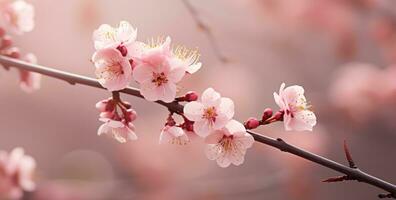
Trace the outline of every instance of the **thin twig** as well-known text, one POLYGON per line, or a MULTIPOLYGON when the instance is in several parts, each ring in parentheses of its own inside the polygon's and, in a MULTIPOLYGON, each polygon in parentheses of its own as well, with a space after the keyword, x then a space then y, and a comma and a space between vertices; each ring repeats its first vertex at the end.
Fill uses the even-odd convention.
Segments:
POLYGON ((193 6, 189 0, 181 0, 188 11, 192 17, 197 26, 200 30, 204 32, 216 56, 222 63, 226 63, 230 61, 229 60, 222 52, 214 35, 212 31, 208 25, 202 20, 200 19, 199 14, 195 7, 193 6))
MULTIPOLYGON (((357 168, 353 168, 346 166, 334 161, 320 156, 287 143, 281 139, 276 139, 250 131, 246 131, 251 134, 257 142, 276 148, 284 152, 289 153, 327 168, 334 170, 343 174, 351 180, 356 180, 380 188, 389 193, 384 195, 385 194, 378 195, 379 197, 396 198, 396 186, 381 179, 368 174, 357 168)), ((66 81, 73 84, 79 84, 104 89, 95 79, 50 68, 28 63, 15 59, 3 56, 0 56, 0 63, 6 66, 35 72, 58 79, 66 81)), ((157 103, 166 107, 171 111, 178 113, 183 113, 183 106, 177 102, 167 103, 158 100, 157 103)), ((138 89, 130 87, 119 92, 142 98, 143 98, 138 89)))

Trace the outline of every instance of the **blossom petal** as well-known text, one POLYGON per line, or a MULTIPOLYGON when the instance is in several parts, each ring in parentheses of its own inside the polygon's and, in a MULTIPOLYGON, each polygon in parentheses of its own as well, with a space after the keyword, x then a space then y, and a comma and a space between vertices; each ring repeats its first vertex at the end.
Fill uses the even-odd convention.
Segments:
POLYGON ((304 111, 300 111, 294 114, 294 116, 290 121, 289 123, 285 123, 285 126, 286 130, 291 130, 302 131, 307 130, 312 131, 313 126, 317 125, 316 124, 316 118, 315 114, 311 111, 307 110, 302 110, 304 111))
POLYGON ((221 101, 221 97, 219 93, 217 92, 212 88, 208 88, 203 92, 201 97, 201 101, 204 105, 208 107, 211 106, 217 106, 219 105, 221 101))
POLYGON ((135 66, 137 67, 133 70, 133 76, 134 80, 140 83, 146 82, 147 81, 151 81, 151 80, 153 77, 153 70, 151 66, 149 65, 142 64, 142 65, 135 66))
POLYGON ((202 63, 199 62, 199 63, 194 64, 187 67, 186 70, 187 73, 192 74, 196 72, 202 67, 202 63))
POLYGON ((216 144, 222 139, 224 135, 223 131, 220 130, 216 130, 205 138, 205 143, 208 144, 216 144))
POLYGON ((219 111, 223 114, 229 119, 232 119, 234 115, 234 102, 229 98, 221 98, 221 101, 219 107, 219 111))
POLYGON ((116 34, 116 38, 117 36, 118 41, 123 42, 132 41, 136 40, 137 32, 137 30, 133 28, 131 24, 129 22, 125 21, 121 21, 118 28, 116 34))
POLYGON ((242 133, 246 133, 246 130, 243 124, 235 120, 232 120, 228 122, 225 126, 225 127, 228 131, 230 134, 239 133, 237 132, 242 133))
POLYGON ((184 107, 184 113, 187 118, 192 121, 198 121, 202 120, 203 112, 204 112, 204 108, 203 104, 199 102, 198 102, 195 101, 187 103, 184 107))
POLYGON ((201 137, 205 138, 205 137, 209 135, 212 129, 212 128, 208 121, 206 120, 200 120, 202 121, 198 121, 194 122, 193 129, 194 127, 194 132, 201 137))

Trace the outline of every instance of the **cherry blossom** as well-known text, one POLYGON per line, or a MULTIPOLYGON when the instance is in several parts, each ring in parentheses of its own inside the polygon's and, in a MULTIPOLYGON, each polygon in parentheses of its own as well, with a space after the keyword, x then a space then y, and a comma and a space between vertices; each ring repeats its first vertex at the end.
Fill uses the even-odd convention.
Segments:
POLYGON ((122 144, 130 140, 136 140, 137 136, 135 132, 135 128, 132 122, 136 119, 137 115, 135 111, 131 109, 129 104, 118 99, 109 98, 101 101, 96 104, 96 108, 101 112, 99 120, 105 123, 99 127, 97 134, 99 135, 107 135, 112 137, 122 144))
MULTIPOLYGON (((32 92, 35 90, 41 89, 40 88, 41 84, 41 74, 36 73, 24 70, 21 70, 19 71, 20 75, 20 88, 26 92, 32 92)), ((37 59, 35 55, 33 54, 28 54, 22 59, 25 60, 27 62, 35 64, 37 63, 37 59)))
POLYGON ((30 4, 26 2, 23 0, 17 0, 15 1, 6 1, 0 2, 1 6, 1 12, 2 16, 1 21, 2 25, 6 27, 16 34, 21 34, 25 32, 29 32, 33 30, 34 26, 34 7, 30 4))
POLYGON ((116 28, 113 27, 107 24, 102 24, 98 29, 94 31, 93 35, 94 45, 96 50, 97 50, 108 47, 109 46, 117 46, 123 43, 129 43, 135 41, 137 37, 137 30, 133 28, 129 22, 125 21, 121 21, 118 27, 116 28))
POLYGON ((168 35, 165 40, 158 38, 157 40, 153 40, 147 45, 146 46, 146 50, 156 49, 158 50, 160 49, 163 53, 163 54, 171 59, 175 60, 174 62, 180 63, 185 69, 186 73, 191 74, 195 73, 196 72, 202 67, 202 63, 199 62, 199 59, 200 55, 197 50, 192 50, 180 45, 177 46, 173 48, 171 48, 171 39, 168 35))
POLYGON ((237 165, 241 165, 244 161, 244 156, 248 148, 252 147, 254 140, 253 136, 247 133, 245 127, 239 122, 235 120, 230 120, 222 129, 213 131, 214 132, 204 139, 207 144, 208 144, 206 148, 206 154, 209 160, 216 160, 218 165, 223 168, 227 167, 231 164, 237 165))
POLYGON ((129 122, 129 123, 119 121, 106 118, 101 118, 100 120, 104 122, 106 122, 100 126, 98 130, 98 134, 99 136, 104 134, 112 137, 121 143, 125 143, 130 140, 137 140, 137 136, 135 132, 135 128, 133 124, 129 122))
POLYGON ((159 142, 161 143, 159 144, 168 143, 182 145, 186 145, 189 141, 189 139, 187 135, 183 129, 179 127, 175 126, 166 126, 162 129, 159 142))
POLYGON ((133 77, 140 85, 141 89, 141 93, 147 101, 154 101, 161 100, 165 102, 171 102, 175 99, 177 90, 176 84, 184 77, 186 71, 185 70, 183 63, 176 59, 172 59, 172 57, 169 57, 168 51, 169 45, 170 40, 164 41, 164 43, 147 50, 143 53, 140 60, 136 65, 133 71, 133 77))
POLYGON ((34 171, 36 167, 35 160, 31 156, 25 155, 23 148, 15 148, 9 154, 6 152, 0 150, 0 199, 18 199, 22 197, 24 191, 33 191, 35 188, 35 184, 32 179, 34 171))
POLYGON ((199 55, 197 50, 191 50, 183 46, 179 46, 173 49, 172 50, 172 56, 173 56, 183 64, 187 73, 192 74, 198 71, 202 66, 202 65, 199 61, 199 59, 200 55, 199 55))
POLYGON ((194 121, 194 132, 201 137, 205 137, 211 132, 222 128, 231 120, 234 115, 234 104, 232 100, 228 98, 221 97, 214 89, 208 87, 203 93, 199 102, 196 101, 187 103, 184 108, 184 114, 189 120, 194 121))
POLYGON ((94 63, 96 68, 95 72, 99 82, 101 85, 110 91, 117 91, 126 88, 132 79, 132 69, 129 60, 123 57, 119 51, 110 47, 108 48, 101 49, 94 53, 92 60, 94 63))
POLYGON ((285 129, 288 131, 294 130, 299 131, 308 130, 312 131, 312 127, 316 125, 316 117, 314 113, 309 110, 309 106, 307 104, 306 99, 304 95, 304 91, 303 87, 296 85, 290 86, 285 89, 285 83, 282 83, 278 94, 274 91, 274 98, 276 103, 280 108, 283 113, 283 117, 285 129))

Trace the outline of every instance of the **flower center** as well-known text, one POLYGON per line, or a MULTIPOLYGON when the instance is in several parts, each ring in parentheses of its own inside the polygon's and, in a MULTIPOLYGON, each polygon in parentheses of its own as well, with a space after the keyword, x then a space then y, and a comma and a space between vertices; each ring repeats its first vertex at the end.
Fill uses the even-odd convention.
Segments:
POLYGON ((168 82, 168 80, 164 72, 159 73, 153 72, 153 75, 152 82, 155 83, 156 86, 158 87, 168 82))
POLYGON ((216 118, 218 115, 216 112, 216 108, 212 106, 213 107, 206 108, 204 111, 203 118, 208 120, 212 123, 214 123, 216 119, 216 118))
POLYGON ((229 136, 224 135, 222 139, 219 142, 219 143, 223 148, 225 152, 227 152, 233 149, 233 135, 229 136))
POLYGON ((121 65, 118 63, 112 63, 114 64, 105 67, 100 70, 98 70, 96 74, 97 76, 97 78, 102 79, 110 80, 115 78, 123 74, 124 74, 124 72, 121 65))
POLYGON ((180 137, 176 137, 170 140, 171 145, 172 144, 181 145, 186 145, 188 142, 184 140, 180 137))

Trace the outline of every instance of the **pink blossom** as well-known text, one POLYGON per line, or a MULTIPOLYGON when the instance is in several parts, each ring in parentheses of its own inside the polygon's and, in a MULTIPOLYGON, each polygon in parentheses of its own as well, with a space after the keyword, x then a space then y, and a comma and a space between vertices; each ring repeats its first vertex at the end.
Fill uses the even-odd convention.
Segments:
POLYGON ((176 59, 171 58, 168 53, 169 43, 166 41, 165 43, 159 46, 149 49, 144 53, 142 55, 140 61, 136 65, 133 72, 133 77, 140 85, 141 89, 141 93, 146 100, 153 101, 161 100, 165 102, 171 102, 175 99, 176 95, 176 84, 184 77, 185 73, 185 69, 182 62, 176 59))
POLYGON ((135 133, 135 128, 132 123, 137 117, 136 112, 132 109, 131 109, 129 104, 118 99, 109 98, 101 101, 96 104, 96 108, 101 112, 99 120, 105 123, 98 128, 98 135, 107 135, 112 137, 122 144, 130 140, 136 140, 137 136, 135 133))
POLYGON ((101 25, 98 29, 93 32, 93 38, 96 51, 97 50, 110 47, 118 49, 121 53, 121 55, 130 59, 134 59, 139 58, 145 45, 141 42, 136 41, 137 35, 137 30, 133 28, 129 22, 125 21, 121 21, 118 27, 114 28, 107 24, 101 25))
POLYGON ((314 113, 309 110, 309 106, 307 104, 306 99, 304 95, 304 89, 300 86, 296 85, 285 88, 285 84, 283 82, 277 95, 274 91, 274 98, 276 103, 284 113, 283 117, 285 129, 288 131, 293 130, 299 131, 308 130, 312 131, 313 126, 315 126, 316 122, 316 117, 314 113))
POLYGON ((231 120, 234 115, 234 104, 232 100, 228 98, 221 97, 214 89, 208 87, 203 93, 199 102, 196 101, 187 103, 184 108, 184 114, 189 120, 194 121, 194 132, 200 136, 205 137, 211 132, 222 128, 231 120))
POLYGON ((216 130, 205 139, 205 142, 208 144, 206 150, 206 154, 209 160, 216 160, 218 165, 223 168, 227 167, 231 164, 237 165, 241 165, 244 161, 244 157, 247 149, 253 146, 254 140, 253 136, 247 133, 245 127, 239 122, 235 120, 230 120, 225 126, 225 127, 219 130, 216 130))
POLYGON ((185 145, 189 142, 189 139, 187 135, 183 129, 179 127, 175 126, 166 126, 162 129, 159 142, 161 143, 159 144, 167 143, 167 142, 172 144, 185 145))
POLYGON ((1 10, 1 14, 3 15, 1 20, 3 25, 8 28, 12 31, 17 34, 21 34, 24 32, 29 32, 33 30, 34 26, 34 8, 31 4, 27 3, 23 0, 17 0, 15 1, 10 1, 0 2, 3 4, 1 10))
POLYGON ((21 148, 14 148, 9 155, 5 151, 0 151, 0 198, 11 199, 18 199, 22 197, 24 191, 33 191, 35 188, 35 184, 32 179, 34 171, 36 167, 35 160, 31 157, 24 154, 24 150, 21 148))
POLYGON ((134 125, 130 122, 126 123, 119 121, 106 118, 101 118, 100 120, 104 122, 106 122, 100 126, 98 130, 98 134, 99 136, 104 134, 112 137, 121 143, 125 143, 130 140, 137 140, 137 136, 134 130, 135 130, 134 125))
POLYGON ((93 55, 92 60, 94 63, 96 68, 95 72, 99 82, 101 85, 110 91, 116 91, 121 90, 127 87, 129 83, 132 79, 132 71, 131 66, 129 60, 122 56, 120 52, 116 49, 110 47, 108 48, 100 49, 93 55))
POLYGON ((171 39, 168 35, 164 41, 160 38, 156 40, 157 41, 153 40, 149 43, 151 44, 146 45, 146 50, 148 49, 149 51, 153 49, 161 50, 163 54, 181 65, 185 68, 186 73, 191 74, 195 73, 196 72, 200 69, 202 65, 199 61, 200 56, 197 50, 192 50, 187 48, 183 46, 176 46, 175 48, 171 48, 170 43, 171 45, 171 39))
MULTIPOLYGON (((20 70, 20 88, 26 92, 32 92, 35 90, 36 90, 40 89, 41 83, 41 74, 36 73, 24 70, 20 70)), ((37 63, 37 59, 35 55, 33 54, 27 54, 23 60, 24 60, 27 62, 35 64, 37 63)))
POLYGON ((116 28, 113 27, 107 24, 102 24, 98 29, 94 31, 93 36, 94 43, 96 51, 110 46, 117 46, 122 43, 129 43, 135 41, 137 37, 137 30, 132 27, 129 22, 125 21, 121 21, 118 27, 116 28))
POLYGON ((187 48, 182 46, 175 47, 177 48, 172 49, 172 55, 175 59, 179 60, 179 62, 183 63, 184 66, 187 73, 192 74, 198 71, 202 66, 203 65, 199 62, 199 58, 201 56, 199 55, 197 50, 191 50, 187 48))

